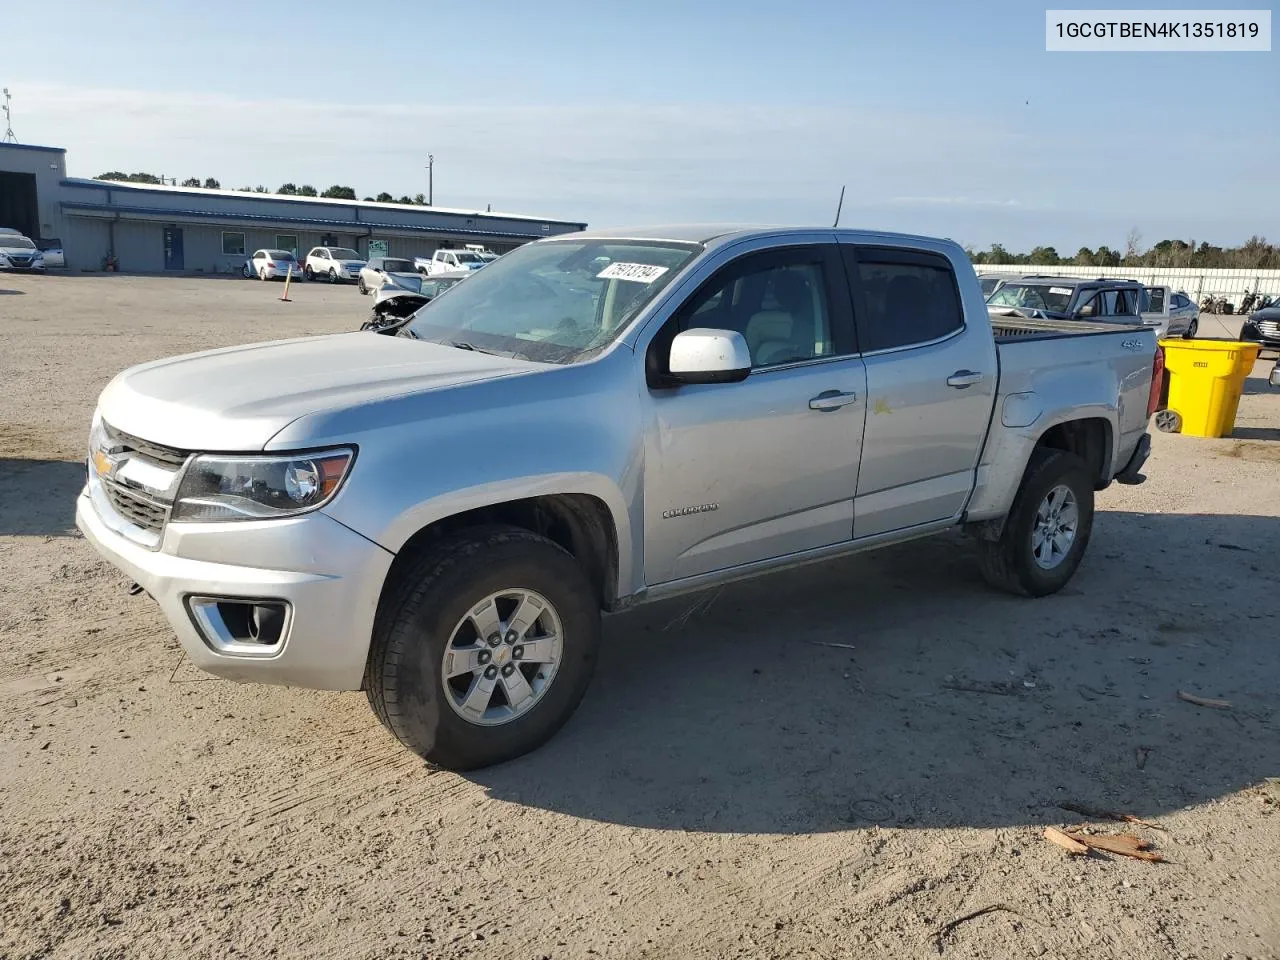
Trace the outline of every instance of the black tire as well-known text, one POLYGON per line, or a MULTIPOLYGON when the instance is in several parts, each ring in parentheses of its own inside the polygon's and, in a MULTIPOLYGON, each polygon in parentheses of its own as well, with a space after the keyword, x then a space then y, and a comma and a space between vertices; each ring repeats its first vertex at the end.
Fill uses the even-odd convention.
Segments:
POLYGON ((358 279, 357 284, 360 295, 367 295, 369 291, 365 284, 362 275, 358 279))
POLYGON ((490 527, 470 531, 426 547, 387 582, 379 605, 363 685, 375 714, 400 742, 436 766, 454 770, 474 769, 509 760, 538 748, 558 731, 580 703, 594 670, 601 634, 600 606, 583 569, 572 556, 548 539, 515 527, 490 527), (475 603, 492 593, 515 587, 537 591, 555 607, 563 628, 563 649, 558 669, 541 699, 522 715, 496 726, 480 726, 463 719, 446 700, 441 675, 444 652, 455 626, 475 603))
POLYGON ((1072 453, 1040 447, 1033 454, 998 540, 979 539, 979 564, 982 575, 990 585, 1005 591, 1025 596, 1040 597, 1057 592, 1072 578, 1081 561, 1090 539, 1094 507, 1093 480, 1084 462, 1072 453), (1032 538, 1038 509, 1049 493, 1058 485, 1066 485, 1076 499, 1078 518, 1075 538, 1067 552, 1055 567, 1047 570, 1038 565, 1033 555, 1032 538))
POLYGON ((1187 330, 1182 337, 1185 339, 1194 339, 1198 331, 1198 318, 1194 318, 1191 322, 1187 330))
POLYGON ((314 274, 310 266, 306 265, 303 272, 306 280, 310 281, 314 279, 314 274))
POLYGON ((328 272, 328 279, 330 283, 334 283, 336 284, 338 280, 337 276, 336 269, 331 267, 328 272))
POLYGON ((246 279, 250 279, 253 277, 253 273, 249 263, 247 261, 242 267, 242 276, 246 279))

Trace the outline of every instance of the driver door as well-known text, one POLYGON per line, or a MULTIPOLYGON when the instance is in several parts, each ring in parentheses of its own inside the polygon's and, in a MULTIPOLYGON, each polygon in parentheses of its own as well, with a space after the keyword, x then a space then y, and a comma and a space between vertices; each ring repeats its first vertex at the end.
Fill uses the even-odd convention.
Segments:
POLYGON ((645 435, 644 502, 644 575, 651 586, 848 541, 853 535, 853 500, 857 482, 865 414, 866 374, 856 350, 848 286, 835 243, 797 246, 746 254, 728 263, 701 285, 661 328, 645 352, 650 413, 645 435), (673 384, 665 378, 671 343, 677 333, 692 328, 729 329, 743 334, 752 353, 752 372, 741 383, 673 384))

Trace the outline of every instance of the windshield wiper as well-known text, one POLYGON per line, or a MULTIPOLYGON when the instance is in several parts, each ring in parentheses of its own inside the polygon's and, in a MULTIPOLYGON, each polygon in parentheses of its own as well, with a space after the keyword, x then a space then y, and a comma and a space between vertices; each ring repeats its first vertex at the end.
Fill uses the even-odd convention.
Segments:
POLYGON ((455 340, 442 341, 450 346, 464 350, 484 353, 490 355, 503 356, 506 355, 497 351, 478 347, 468 341, 455 340))

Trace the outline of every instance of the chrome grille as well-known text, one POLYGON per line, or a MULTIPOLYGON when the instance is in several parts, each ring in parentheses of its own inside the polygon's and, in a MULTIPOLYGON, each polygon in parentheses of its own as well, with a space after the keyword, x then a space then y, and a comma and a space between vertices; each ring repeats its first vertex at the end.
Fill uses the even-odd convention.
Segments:
POLYGON ((119 449, 123 452, 137 453, 142 458, 173 467, 184 465, 189 453, 179 449, 148 442, 118 430, 104 423, 104 428, 111 442, 113 449, 119 449))
POLYGON ((163 528, 167 515, 167 506, 112 481, 103 481, 102 486, 108 500, 115 511, 135 525, 158 534, 163 528))
POLYGON ((1280 321, 1270 320, 1261 320, 1256 323, 1257 328, 1262 335, 1269 339, 1280 339, 1280 321))

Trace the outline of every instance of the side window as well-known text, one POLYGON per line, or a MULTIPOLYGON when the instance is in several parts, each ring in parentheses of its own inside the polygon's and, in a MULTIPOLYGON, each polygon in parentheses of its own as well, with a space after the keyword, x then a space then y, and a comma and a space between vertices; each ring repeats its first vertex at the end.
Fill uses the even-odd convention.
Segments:
POLYGON ((677 333, 694 328, 732 330, 742 334, 750 350, 753 370, 854 352, 846 303, 832 304, 828 280, 832 264, 839 271, 834 254, 823 248, 790 248, 748 255, 728 265, 699 288, 653 339, 647 360, 652 383, 665 372, 671 342, 677 333))
MULTIPOLYGON (((1162 312, 1165 308, 1165 290, 1161 287, 1147 288, 1150 299, 1150 312, 1162 312)), ((1175 306, 1178 300, 1175 296, 1174 300, 1175 306)))
POLYGON ((867 247, 845 249, 846 267, 855 288, 855 315, 860 349, 865 353, 920 344, 942 338, 959 330, 964 326, 963 312, 955 277, 949 261, 939 255, 913 250, 867 247))
POLYGON ((1107 316, 1113 316, 1123 312, 1120 301, 1122 295, 1119 291, 1113 290, 1107 290, 1102 292, 1102 307, 1101 314, 1107 316))

